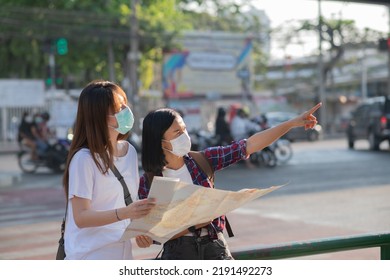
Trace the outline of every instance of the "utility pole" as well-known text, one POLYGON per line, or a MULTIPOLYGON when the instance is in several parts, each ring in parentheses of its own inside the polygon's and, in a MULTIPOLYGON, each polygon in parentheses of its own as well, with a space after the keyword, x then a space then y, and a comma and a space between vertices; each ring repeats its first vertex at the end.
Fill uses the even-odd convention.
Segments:
POLYGON ((324 132, 327 132, 327 127, 326 106, 326 97, 324 87, 325 82, 324 79, 323 64, 322 43, 323 40, 322 35, 322 17, 321 4, 321 0, 318 0, 318 25, 319 41, 318 52, 319 50, 318 59, 318 97, 320 102, 322 102, 322 105, 319 110, 320 116, 319 115, 321 124, 324 129, 324 132))
MULTIPOLYGON (((387 66, 388 71, 387 76, 387 95, 390 96, 390 46, 387 47, 389 47, 388 52, 388 59, 387 63, 388 67, 387 66)), ((389 24, 389 36, 386 38, 389 38, 390 36, 390 4, 386 6, 388 7, 389 24)))
POLYGON ((113 46, 113 42, 110 40, 108 43, 107 51, 108 55, 108 65, 109 77, 110 81, 115 81, 116 79, 114 64, 115 62, 113 46))
POLYGON ((361 85, 361 90, 362 100, 366 100, 367 98, 367 70, 366 59, 365 46, 364 44, 362 52, 361 65, 362 70, 361 85))
MULTIPOLYGON (((131 9, 130 26, 130 50, 127 56, 129 68, 130 92, 129 90, 127 94, 129 98, 128 99, 131 103, 136 122, 139 118, 137 102, 138 104, 138 77, 137 73, 138 67, 138 62, 140 57, 139 50, 139 39, 138 35, 139 25, 137 15, 137 7, 140 0, 130 0, 131 9)), ((133 128, 138 132, 139 127, 137 125, 133 128)))
POLYGON ((50 77, 51 81, 50 90, 52 91, 52 95, 56 88, 55 81, 56 83, 55 70, 56 65, 55 60, 55 51, 53 46, 49 54, 49 61, 50 77))
POLYGON ((50 77, 51 83, 49 89, 49 99, 50 101, 54 98, 56 90, 56 58, 57 46, 55 41, 53 40, 51 40, 50 44, 49 59, 49 63, 50 77))

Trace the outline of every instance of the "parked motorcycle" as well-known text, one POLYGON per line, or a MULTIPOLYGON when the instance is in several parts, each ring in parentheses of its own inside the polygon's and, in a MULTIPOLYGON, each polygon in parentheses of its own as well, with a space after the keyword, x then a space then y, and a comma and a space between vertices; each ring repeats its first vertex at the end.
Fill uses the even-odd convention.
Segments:
MULTIPOLYGON (((252 153, 249 157, 250 162, 254 165, 259 167, 263 166, 268 167, 274 167, 278 164, 278 160, 276 155, 275 152, 275 142, 270 145, 266 147, 259 151, 252 153)), ((254 130, 250 130, 248 134, 248 138, 258 132, 254 130)))
POLYGON ((193 130, 189 132, 189 134, 191 138, 191 143, 192 145, 191 150, 196 151, 200 151, 205 149, 209 147, 217 146, 218 144, 218 137, 212 133, 204 130, 193 130))
POLYGON ((255 165, 260 167, 263 166, 270 167, 274 167, 277 165, 278 161, 273 148, 272 145, 271 145, 261 150, 251 154, 249 158, 250 162, 255 165))
POLYGON ((18 164, 22 171, 26 173, 35 173, 39 167, 46 167, 55 172, 62 172, 64 171, 68 153, 69 149, 70 143, 68 139, 58 139, 53 142, 48 143, 48 148, 42 153, 38 155, 38 160, 31 160, 31 149, 25 146, 21 146, 21 150, 17 153, 18 164))
POLYGON ((272 145, 273 146, 274 152, 276 156, 278 163, 283 164, 287 163, 292 157, 293 155, 293 151, 291 146, 291 142, 287 139, 284 139, 280 138, 270 145, 272 145))
MULTIPOLYGON (((254 155, 252 160, 256 164, 259 160, 263 160, 263 164, 270 167, 274 167, 278 164, 284 164, 288 162, 292 158, 293 152, 290 140, 282 138, 279 138, 270 145, 261 151, 256 153, 261 155, 254 155)), ((269 128, 268 119, 265 113, 261 115, 256 117, 250 120, 260 126, 263 131, 269 128)), ((255 131, 251 131, 251 135, 257 132, 255 131)))

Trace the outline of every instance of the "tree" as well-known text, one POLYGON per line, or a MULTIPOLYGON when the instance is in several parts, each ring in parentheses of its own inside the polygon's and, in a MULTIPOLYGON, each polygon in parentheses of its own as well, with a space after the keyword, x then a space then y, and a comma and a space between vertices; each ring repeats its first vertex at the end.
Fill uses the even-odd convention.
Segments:
MULTIPOLYGON (((115 82, 121 82, 126 75, 127 63, 127 55, 130 45, 130 26, 129 22, 131 12, 129 0, 86 0, 80 1, 58 0, 2 0, 0 14, 0 78, 31 78, 44 79, 52 46, 60 37, 67 40, 68 53, 60 56, 56 54, 56 63, 61 69, 64 79, 64 84, 68 87, 81 87, 90 80, 98 78, 109 79, 115 72, 115 82)), ((203 29, 222 30, 236 32, 259 32, 260 27, 254 16, 243 16, 242 11, 250 9, 248 0, 238 4, 233 1, 219 0, 215 1, 207 0, 190 1, 168 0, 143 0, 139 6, 137 12, 139 23, 139 30, 138 35, 140 40, 139 49, 142 54, 139 70, 139 76, 143 87, 148 88, 152 85, 154 80, 152 68, 161 61, 164 51, 179 47, 174 42, 174 38, 184 30, 193 29, 203 29)))
MULTIPOLYGON (((59 38, 65 38, 68 43, 68 54, 61 56, 56 56, 56 64, 60 65, 66 80, 76 86, 82 86, 92 79, 100 78, 109 79, 109 67, 108 51, 113 57, 113 68, 117 74, 115 81, 122 81, 127 65, 126 56, 128 52, 130 40, 129 35, 129 16, 131 12, 128 1, 93 0, 75 1, 60 0, 56 1, 38 0, 34 1, 24 0, 2 0, 2 8, 0 12, 0 44, 0 78, 45 78, 45 67, 48 63, 48 54, 47 43, 51 44, 59 38)), ((143 53, 159 53, 156 49, 168 48, 174 35, 186 24, 181 24, 180 13, 174 10, 175 1, 169 0, 161 0, 157 1, 144 1, 140 9, 140 29, 139 33, 141 40, 140 48, 143 53), (167 12, 162 15, 163 11, 167 12)), ((145 59, 160 59, 159 57, 146 55, 145 59)))
MULTIPOLYGON (((346 47, 359 47, 363 45, 369 45, 378 40, 383 35, 381 32, 370 29, 359 30, 356 26, 354 20, 338 19, 333 18, 331 19, 320 18, 322 27, 321 34, 325 50, 329 56, 329 59, 324 63, 323 76, 326 79, 333 68, 340 60, 344 53, 346 47)), ((303 44, 306 36, 314 36, 318 37, 318 21, 312 20, 304 20, 300 21, 290 22, 289 27, 280 27, 274 30, 272 34, 277 34, 278 38, 280 38, 282 47, 285 48, 291 44, 303 44)))

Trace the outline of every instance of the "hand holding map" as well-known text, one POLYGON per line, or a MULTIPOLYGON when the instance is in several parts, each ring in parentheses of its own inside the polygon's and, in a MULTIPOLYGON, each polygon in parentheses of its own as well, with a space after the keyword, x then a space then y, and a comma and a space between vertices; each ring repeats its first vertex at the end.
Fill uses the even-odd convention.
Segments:
POLYGON ((164 243, 176 234, 193 225, 207 222, 238 208, 248 202, 280 188, 280 186, 275 186, 265 189, 243 189, 238 192, 207 188, 178 181, 178 179, 155 176, 150 190, 149 197, 156 198, 156 205, 149 214, 142 218, 133 220, 122 236, 122 241, 140 235, 148 235, 154 240, 164 243))

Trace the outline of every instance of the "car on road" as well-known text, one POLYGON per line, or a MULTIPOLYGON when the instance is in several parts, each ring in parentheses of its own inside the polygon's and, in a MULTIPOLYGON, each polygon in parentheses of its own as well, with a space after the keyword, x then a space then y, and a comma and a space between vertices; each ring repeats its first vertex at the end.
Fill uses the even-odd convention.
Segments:
POLYGON ((390 142, 390 97, 381 96, 379 97, 375 97, 369 98, 363 102, 352 112, 347 129, 347 139, 349 148, 353 149, 356 140, 364 139, 369 141, 369 146, 371 150, 379 150, 381 142, 386 140, 390 142))
MULTIPOLYGON (((319 139, 322 135, 322 126, 318 124, 312 129, 305 130, 303 127, 297 127, 292 129, 285 134, 282 138, 290 140, 292 142, 300 140, 307 141, 315 141, 319 139)), ((269 127, 271 127, 293 118, 299 114, 287 112, 279 112, 275 111, 273 112, 268 112, 264 114, 267 121, 269 127)))

